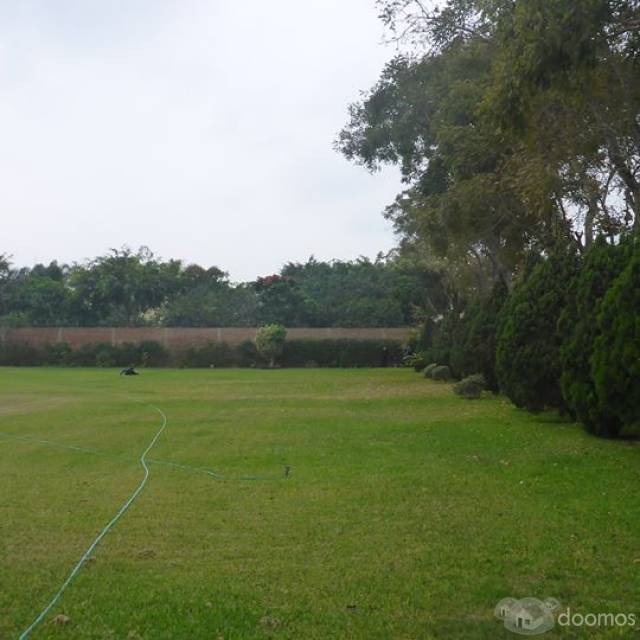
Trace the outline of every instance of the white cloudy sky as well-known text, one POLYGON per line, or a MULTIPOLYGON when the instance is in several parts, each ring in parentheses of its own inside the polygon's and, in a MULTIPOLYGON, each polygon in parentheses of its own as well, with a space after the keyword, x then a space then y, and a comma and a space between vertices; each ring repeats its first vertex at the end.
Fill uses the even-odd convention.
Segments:
POLYGON ((383 64, 394 52, 380 44, 383 33, 371 0, 15 0, 0 1, 0 209, 2 217, 0 252, 12 253, 15 264, 26 265, 55 258, 70 262, 103 253, 111 247, 147 245, 157 254, 222 267, 237 281, 272 272, 289 260, 305 260, 311 253, 322 259, 371 256, 394 245, 393 233, 380 213, 400 187, 395 170, 372 176, 344 159, 331 148, 337 132, 346 120, 346 106, 375 81, 383 64))

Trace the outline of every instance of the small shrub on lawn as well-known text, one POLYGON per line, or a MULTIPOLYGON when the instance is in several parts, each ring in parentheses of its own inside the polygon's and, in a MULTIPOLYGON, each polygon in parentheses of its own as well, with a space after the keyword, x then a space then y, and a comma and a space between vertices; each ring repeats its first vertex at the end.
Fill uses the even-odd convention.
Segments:
POLYGON ((454 386, 454 393, 459 396, 468 399, 476 399, 480 398, 487 387, 486 380, 482 374, 474 374, 465 378, 454 386))
POLYGON ((442 381, 447 381, 451 379, 451 369, 447 366, 437 366, 431 371, 431 376, 433 380, 442 381))
POLYGON ((431 363, 424 368, 423 373, 426 378, 431 378, 433 371, 438 367, 438 363, 431 363))
POLYGON ((403 365, 409 367, 413 367, 414 371, 418 372, 423 371, 427 363, 426 359, 422 353, 414 353, 407 356, 403 359, 403 365))

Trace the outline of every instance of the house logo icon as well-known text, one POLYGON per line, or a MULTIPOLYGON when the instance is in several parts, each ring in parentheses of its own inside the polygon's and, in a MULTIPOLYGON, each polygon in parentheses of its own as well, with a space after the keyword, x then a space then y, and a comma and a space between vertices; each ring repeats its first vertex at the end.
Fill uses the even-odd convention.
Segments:
POLYGON ((560 608, 560 602, 554 598, 548 598, 544 601, 530 597, 519 599, 509 597, 501 600, 496 606, 494 612, 496 618, 503 621, 505 628, 514 633, 522 635, 539 635, 551 630, 555 624, 554 612, 560 608))

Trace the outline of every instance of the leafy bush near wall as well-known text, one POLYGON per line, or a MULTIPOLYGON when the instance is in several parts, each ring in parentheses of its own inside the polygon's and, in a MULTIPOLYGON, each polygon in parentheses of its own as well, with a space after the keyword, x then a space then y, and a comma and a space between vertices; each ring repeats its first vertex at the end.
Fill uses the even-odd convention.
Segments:
POLYGON ((257 351, 263 359, 268 362, 270 367, 275 367, 276 359, 280 359, 283 351, 287 332, 286 328, 280 324, 270 324, 259 328, 256 333, 255 339, 255 343, 257 351))
POLYGON ((458 382, 454 387, 454 393, 459 396, 466 399, 479 399, 482 395, 483 391, 487 388, 486 380, 482 374, 473 374, 458 382))

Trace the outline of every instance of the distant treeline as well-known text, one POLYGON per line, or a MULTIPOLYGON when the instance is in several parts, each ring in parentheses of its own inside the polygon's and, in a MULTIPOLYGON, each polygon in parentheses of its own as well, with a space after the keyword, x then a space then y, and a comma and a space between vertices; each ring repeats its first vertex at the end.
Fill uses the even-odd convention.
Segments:
POLYGON ((7 255, 0 255, 0 326, 171 326, 194 327, 217 326, 253 327, 271 323, 279 323, 289 327, 385 327, 405 326, 418 320, 428 306, 441 303, 444 295, 438 273, 410 260, 393 256, 347 261, 320 262, 311 257, 305 264, 287 263, 279 273, 259 278, 255 282, 232 283, 225 272, 216 267, 206 268, 176 260, 161 260, 144 247, 135 252, 125 247, 81 264, 66 265, 55 262, 20 268, 14 267, 7 255))

